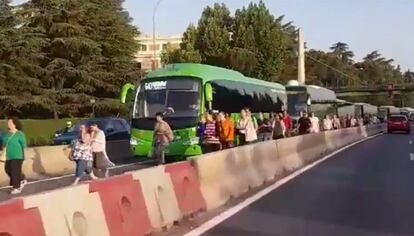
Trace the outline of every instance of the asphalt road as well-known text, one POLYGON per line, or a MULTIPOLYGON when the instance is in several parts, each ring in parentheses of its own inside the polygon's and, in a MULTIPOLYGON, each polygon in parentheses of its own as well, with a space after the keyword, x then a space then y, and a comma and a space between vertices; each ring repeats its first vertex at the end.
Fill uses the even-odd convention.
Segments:
MULTIPOLYGON (((73 182, 75 178, 73 174, 60 177, 52 178, 30 182, 25 186, 21 194, 14 196, 10 195, 11 187, 6 187, 0 188, 0 202, 8 200, 14 197, 23 196, 29 195, 46 191, 61 188, 66 186, 70 186, 73 182)), ((146 163, 140 162, 136 163, 136 159, 126 159, 122 162, 118 162, 117 166, 109 169, 109 176, 119 175, 129 171, 139 170, 140 169, 149 167, 154 166, 153 162, 146 163)), ((83 179, 85 181, 89 180, 86 175, 83 179)))
POLYGON ((330 158, 272 192, 205 233, 209 236, 218 235, 258 235, 352 235, 414 235, 414 160, 410 160, 410 153, 414 151, 414 144, 409 143, 414 139, 413 135, 397 134, 386 134, 354 146, 330 158))

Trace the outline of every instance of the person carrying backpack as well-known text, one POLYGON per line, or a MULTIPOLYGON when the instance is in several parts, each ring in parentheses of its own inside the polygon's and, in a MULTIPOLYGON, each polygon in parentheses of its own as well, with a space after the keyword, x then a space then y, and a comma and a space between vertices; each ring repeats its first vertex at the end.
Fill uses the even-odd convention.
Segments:
POLYGON ((153 152, 155 160, 160 164, 164 164, 165 162, 165 150, 168 146, 173 140, 174 138, 173 133, 170 126, 169 125, 165 120, 164 122, 164 117, 163 113, 159 112, 157 113, 156 114, 156 123, 154 129, 154 152, 153 152))

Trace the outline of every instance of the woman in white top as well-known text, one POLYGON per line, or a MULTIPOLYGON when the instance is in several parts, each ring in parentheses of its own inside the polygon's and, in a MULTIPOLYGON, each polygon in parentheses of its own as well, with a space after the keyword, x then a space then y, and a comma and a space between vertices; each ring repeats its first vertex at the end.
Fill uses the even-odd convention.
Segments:
POLYGON ((241 118, 238 123, 237 128, 241 137, 241 145, 246 144, 252 143, 256 141, 258 139, 255 125, 254 124, 252 117, 248 115, 248 112, 244 109, 242 110, 241 111, 241 118))
POLYGON ((92 141, 93 163, 93 168, 94 168, 100 171, 104 177, 108 177, 108 167, 112 166, 113 164, 109 159, 106 153, 106 139, 105 134, 98 126, 98 124, 91 124, 91 129, 93 133, 92 141))
POLYGON ((364 125, 364 121, 362 117, 360 116, 358 116, 357 121, 357 126, 363 126, 364 125))
POLYGON ((356 127, 357 125, 357 119, 353 116, 352 115, 350 121, 351 127, 356 127))
POLYGON ((310 119, 311 121, 311 132, 314 133, 319 133, 320 131, 319 122, 319 118, 315 116, 315 115, 312 111, 310 119))
POLYGON ((333 129, 333 122, 329 115, 326 115, 325 118, 324 117, 322 124, 323 122, 323 129, 324 131, 328 131, 333 129))

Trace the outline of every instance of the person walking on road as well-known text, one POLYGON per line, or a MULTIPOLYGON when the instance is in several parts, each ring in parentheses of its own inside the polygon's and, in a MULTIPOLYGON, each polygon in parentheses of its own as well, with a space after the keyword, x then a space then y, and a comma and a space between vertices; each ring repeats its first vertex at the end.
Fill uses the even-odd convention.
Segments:
POLYGON ((256 118, 252 113, 250 109, 251 108, 245 108, 244 110, 246 111, 248 118, 249 116, 252 121, 255 129, 257 132, 258 126, 258 122, 256 118))
POLYGON ((108 177, 108 170, 107 170, 109 166, 114 166, 114 165, 109 159, 106 152, 106 137, 104 132, 99 128, 98 123, 97 125, 96 123, 91 125, 92 140, 91 144, 93 156, 93 167, 99 171, 101 172, 104 177, 108 177))
POLYGON ((323 127, 323 131, 329 131, 333 129, 333 121, 330 117, 329 115, 326 115, 322 122, 323 127))
POLYGON ((164 117, 163 113, 159 112, 157 113, 156 114, 156 123, 154 129, 154 157, 158 164, 164 164, 165 162, 165 150, 172 141, 173 141, 174 137, 172 130, 169 124, 165 121, 164 122, 164 117))
POLYGON ((358 116, 356 120, 357 122, 356 121, 357 125, 355 126, 360 126, 360 127, 364 126, 364 119, 360 116, 358 116))
POLYGON ((219 126, 214 119, 212 114, 207 114, 206 117, 206 125, 204 133, 203 148, 203 153, 208 153, 216 151, 218 151, 221 149, 221 145, 219 137, 219 126))
POLYGON ((337 115, 333 115, 332 124, 333 129, 341 129, 342 125, 341 126, 341 121, 338 117, 337 115))
POLYGON ((204 114, 200 116, 200 122, 198 123, 197 130, 197 137, 198 135, 200 142, 200 144, 201 146, 204 139, 204 135, 206 126, 206 114, 204 114))
POLYGON ((350 127, 356 127, 358 125, 357 120, 354 116, 351 116, 350 119, 350 127))
POLYGON ((283 121, 286 128, 286 132, 285 136, 287 137, 291 136, 291 135, 293 128, 293 120, 290 116, 287 111, 284 111, 283 116, 283 121))
POLYGON ((259 141, 267 141, 272 140, 272 134, 273 130, 272 127, 272 123, 269 119, 265 118, 264 117, 263 113, 259 113, 258 128, 257 132, 259 141))
POLYGON ((311 132, 314 133, 319 133, 320 131, 319 119, 315 114, 314 112, 311 112, 310 116, 311 124, 312 128, 311 126, 311 132))
POLYGON ((345 118, 345 127, 348 128, 352 127, 351 118, 352 120, 352 118, 348 113, 345 118))
POLYGON ((21 122, 16 118, 10 118, 7 123, 8 127, 8 134, 4 137, 3 142, 3 149, 5 157, 5 172, 9 177, 12 188, 11 195, 20 194, 23 188, 27 183, 24 175, 22 171, 22 167, 25 156, 24 157, 24 152, 27 147, 26 137, 22 130, 21 122))
POLYGON ((286 133, 286 129, 284 121, 282 120, 283 116, 282 114, 276 114, 273 126, 273 139, 275 140, 284 138, 286 133))
POLYGON ((225 149, 232 148, 234 143, 234 123, 231 117, 226 117, 225 113, 221 112, 218 116, 219 122, 219 131, 220 141, 222 145, 222 149, 225 149))
POLYGON ((257 141, 258 137, 257 136, 256 127, 253 120, 251 115, 249 115, 249 111, 248 111, 244 109, 242 110, 241 111, 241 118, 238 123, 237 127, 239 131, 239 133, 241 137, 240 143, 241 145, 253 143, 253 142, 257 141))
POLYGON ((308 116, 307 112, 303 112, 302 115, 302 116, 298 121, 299 125, 298 129, 299 131, 299 135, 308 134, 311 132, 312 124, 310 118, 308 116))
POLYGON ((88 129, 85 125, 80 125, 80 134, 79 138, 75 140, 72 144, 72 149, 70 157, 72 161, 76 162, 75 179, 73 185, 77 185, 85 173, 89 175, 91 179, 98 179, 94 174, 92 168, 93 155, 92 150, 91 143, 92 137, 91 139, 91 134, 88 129))

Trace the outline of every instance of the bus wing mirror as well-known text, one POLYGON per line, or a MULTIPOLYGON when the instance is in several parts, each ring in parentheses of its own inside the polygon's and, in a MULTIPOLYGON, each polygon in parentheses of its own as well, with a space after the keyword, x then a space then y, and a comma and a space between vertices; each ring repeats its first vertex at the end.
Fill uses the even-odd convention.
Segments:
POLYGON ((311 105, 311 98, 309 96, 307 100, 307 105, 311 105))
POLYGON ((210 83, 207 83, 205 86, 205 98, 207 102, 212 102, 213 100, 213 89, 210 83))
POLYGON ((128 83, 126 84, 122 87, 120 98, 121 103, 124 104, 126 103, 127 96, 129 92, 130 91, 134 91, 136 88, 136 86, 132 84, 128 83))

